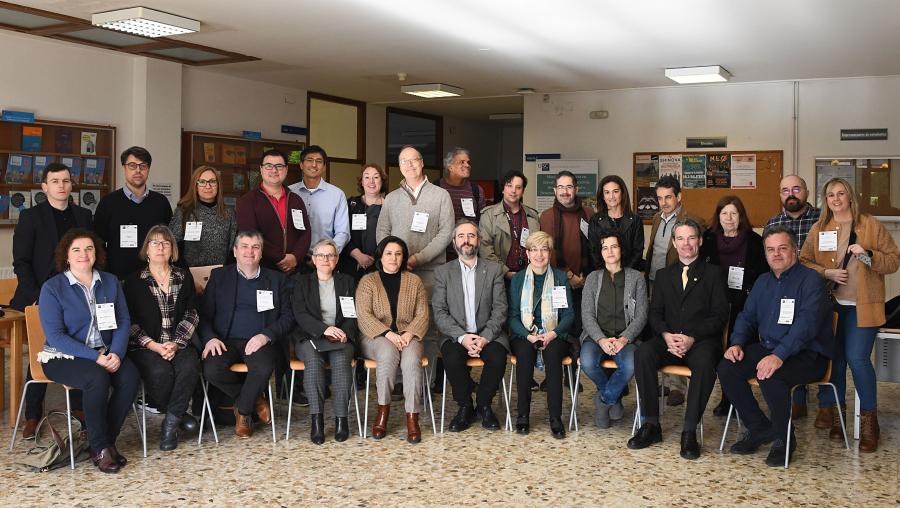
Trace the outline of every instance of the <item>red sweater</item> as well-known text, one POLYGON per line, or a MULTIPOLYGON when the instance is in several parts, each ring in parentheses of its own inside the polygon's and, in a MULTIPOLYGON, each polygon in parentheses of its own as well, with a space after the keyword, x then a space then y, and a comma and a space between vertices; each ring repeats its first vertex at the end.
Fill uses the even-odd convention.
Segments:
POLYGON ((236 215, 238 231, 255 230, 262 232, 264 242, 261 265, 277 271, 276 263, 282 260, 288 252, 297 258, 298 265, 303 262, 311 243, 311 228, 307 211, 304 202, 299 196, 283 186, 283 191, 288 197, 287 207, 286 228, 282 226, 274 207, 264 192, 258 188, 252 190, 238 199, 236 206, 236 215), (297 209, 302 212, 305 230, 299 230, 294 227, 291 210, 297 209))

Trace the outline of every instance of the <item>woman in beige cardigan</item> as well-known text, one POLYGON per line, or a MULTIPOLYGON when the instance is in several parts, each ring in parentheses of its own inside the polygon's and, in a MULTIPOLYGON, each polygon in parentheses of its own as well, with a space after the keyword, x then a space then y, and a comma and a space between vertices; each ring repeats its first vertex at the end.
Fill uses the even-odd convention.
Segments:
POLYGON ((831 381, 837 388, 839 401, 834 401, 831 390, 819 390, 819 414, 816 419, 816 427, 827 428, 830 420, 830 438, 841 442, 843 435, 839 413, 833 409, 836 402, 845 408, 846 370, 849 365, 860 400, 861 412, 859 452, 874 452, 878 447, 879 431, 877 415, 876 378, 871 355, 878 327, 885 322, 885 291, 884 276, 896 272, 900 263, 900 253, 891 235, 878 220, 867 214, 860 214, 851 185, 845 179, 833 178, 824 185, 820 202, 826 203, 819 220, 811 229, 801 251, 801 262, 822 274, 835 302, 835 309, 838 315, 835 351, 833 356, 831 381))
POLYGON ((407 442, 418 443, 421 439, 418 417, 422 407, 423 374, 420 362, 424 351, 422 340, 429 326, 429 309, 427 293, 420 278, 406 270, 406 264, 409 257, 408 248, 403 240, 394 236, 388 236, 379 243, 375 255, 377 271, 366 275, 361 279, 356 292, 357 318, 363 355, 377 362, 376 379, 378 409, 372 432, 374 439, 382 439, 386 433, 392 393, 398 365, 402 371, 407 427, 407 442))

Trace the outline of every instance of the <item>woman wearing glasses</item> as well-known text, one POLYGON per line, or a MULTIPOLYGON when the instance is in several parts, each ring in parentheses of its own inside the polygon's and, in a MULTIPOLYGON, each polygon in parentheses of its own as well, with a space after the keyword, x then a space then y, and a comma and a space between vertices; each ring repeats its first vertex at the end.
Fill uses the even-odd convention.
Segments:
POLYGON ((148 262, 146 266, 124 280, 124 291, 131 319, 128 356, 137 367, 144 382, 148 397, 154 406, 166 414, 161 426, 160 449, 166 451, 176 449, 178 441, 177 432, 179 427, 187 431, 197 429, 196 419, 186 414, 198 377, 198 352, 190 343, 198 323, 194 283, 189 271, 173 265, 179 254, 174 235, 166 226, 156 225, 148 232, 139 255, 148 262))
POLYGON ((224 205, 224 197, 221 191, 221 173, 211 166, 200 166, 192 173, 190 186, 180 200, 169 226, 178 243, 183 246, 183 258, 188 267, 219 265, 226 264, 231 253, 232 244, 236 234, 236 221, 233 207, 224 205))
POLYGON ((325 364, 330 363, 332 376, 333 408, 335 419, 335 441, 345 442, 349 435, 348 416, 349 398, 353 389, 351 364, 357 344, 357 325, 355 305, 356 282, 351 276, 335 272, 338 257, 336 242, 326 238, 314 244, 312 258, 316 272, 305 274, 298 274, 294 277, 293 306, 294 317, 299 326, 295 334, 295 354, 305 365, 303 384, 309 403, 311 421, 310 440, 316 445, 324 444, 324 402, 326 389, 325 364))

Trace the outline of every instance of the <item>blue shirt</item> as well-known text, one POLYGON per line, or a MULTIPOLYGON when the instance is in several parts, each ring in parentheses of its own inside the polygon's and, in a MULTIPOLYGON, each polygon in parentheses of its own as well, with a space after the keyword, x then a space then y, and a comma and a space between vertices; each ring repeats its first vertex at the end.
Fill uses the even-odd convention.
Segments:
POLYGON ((763 346, 784 361, 802 350, 813 350, 827 357, 832 356, 834 338, 832 324, 831 305, 825 291, 823 278, 816 272, 798 262, 776 278, 771 271, 759 277, 755 283, 742 311, 738 316, 730 340, 732 345, 744 345, 758 335, 763 346), (793 320, 791 324, 778 324, 782 299, 794 299, 793 320))
POLYGON ((337 246, 338 255, 350 239, 350 226, 346 196, 342 190, 322 179, 317 188, 308 189, 303 180, 290 186, 290 190, 300 196, 306 207, 311 229, 311 238, 309 254, 313 253, 313 248, 317 242, 325 238, 333 239, 337 246))
POLYGON ((784 225, 793 231, 797 237, 798 247, 802 248, 805 240, 813 224, 817 222, 821 213, 820 209, 808 204, 806 209, 802 215, 796 219, 792 217, 783 209, 781 213, 769 219, 764 229, 764 231, 775 225, 784 225))
POLYGON ((149 193, 149 189, 145 188, 143 195, 139 196, 133 193, 133 192, 126 184, 122 189, 126 197, 131 201, 137 204, 140 204, 147 197, 149 193))

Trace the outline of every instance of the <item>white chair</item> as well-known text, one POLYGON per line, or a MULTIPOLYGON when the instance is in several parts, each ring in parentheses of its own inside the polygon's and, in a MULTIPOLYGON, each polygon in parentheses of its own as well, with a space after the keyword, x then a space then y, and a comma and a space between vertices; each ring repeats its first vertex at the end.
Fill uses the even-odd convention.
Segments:
MULTIPOLYGON (((510 404, 515 377, 515 367, 517 363, 517 358, 513 355, 508 355, 509 363, 511 365, 509 382, 507 386, 508 391, 506 398, 507 402, 506 429, 511 432, 513 427, 512 422, 510 404)), ((574 408, 576 397, 576 386, 572 373, 572 368, 573 358, 570 356, 565 356, 562 361, 562 365, 567 369, 570 393, 570 400, 574 408)), ((575 430, 578 430, 577 415, 575 417, 575 430)), ((573 417, 570 412, 570 419, 573 417)))
MULTIPOLYGON (((198 436, 198 444, 201 442, 203 433, 205 415, 208 414, 210 423, 214 433, 215 442, 218 443, 218 439, 213 415, 208 398, 208 382, 201 376, 200 380, 204 395, 204 410, 201 414, 200 430, 198 436)), ((275 424, 275 416, 273 400, 273 394, 270 379, 267 385, 268 393, 268 399, 270 414, 270 420, 273 443, 277 442, 275 424)), ((229 367, 230 372, 243 373, 248 373, 248 366, 244 363, 237 362, 229 367)))
MULTIPOLYGON (((441 423, 440 427, 442 435, 444 431, 445 411, 447 380, 446 370, 445 368, 443 377, 442 392, 441 400, 442 404, 441 409, 441 423)), ((501 379, 504 401, 507 414, 510 412, 508 396, 506 387, 505 372, 504 375, 501 379)), ((468 358, 466 361, 466 366, 470 368, 475 367, 484 367, 484 361, 480 358, 468 358)))
MULTIPOLYGON (((429 361, 427 356, 423 356, 420 362, 423 372, 423 405, 430 410, 433 432, 436 436, 437 431, 432 398, 430 388, 430 375, 428 369, 429 361)), ((370 379, 371 369, 377 368, 377 361, 370 359, 363 359, 364 367, 366 370, 366 386, 365 395, 364 418, 362 430, 363 439, 367 437, 367 427, 369 399, 370 379)))
MULTIPOLYGON (((295 383, 295 377, 296 371, 305 371, 305 363, 301 360, 295 358, 290 360, 289 367, 291 372, 290 381, 290 389, 288 399, 288 409, 285 441, 289 439, 292 414, 293 398, 295 383)), ((356 382, 355 370, 353 370, 353 384, 351 388, 353 392, 353 405, 354 403, 359 435, 362 436, 363 434, 360 416, 356 382)), ((351 368, 355 368, 356 364, 356 359, 351 359, 351 368)), ((351 406, 349 399, 348 401, 348 413, 351 406)))
MULTIPOLYGON (((573 393, 574 398, 570 415, 569 428, 570 432, 572 430, 573 422, 574 420, 575 428, 578 431, 577 403, 578 393, 577 390, 573 393)), ((608 358, 601 361, 601 368, 608 369, 616 369, 618 367, 614 360, 608 358)), ((639 404, 636 405, 634 421, 632 431, 632 436, 636 433, 639 417, 639 404)), ((575 381, 575 386, 578 386, 580 382, 581 367, 580 358, 576 360, 577 366, 575 381)), ((635 380, 635 389, 637 393, 637 385, 635 380)))

